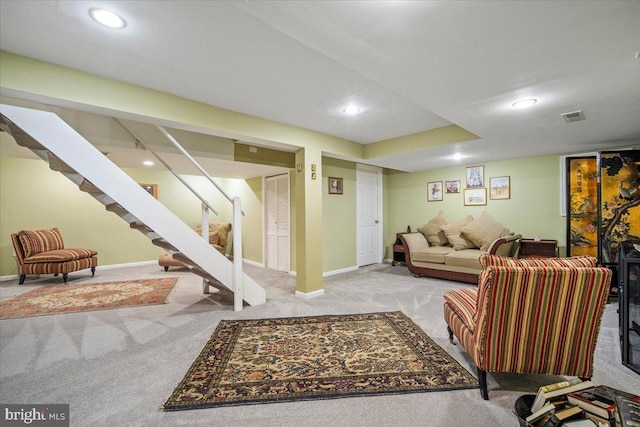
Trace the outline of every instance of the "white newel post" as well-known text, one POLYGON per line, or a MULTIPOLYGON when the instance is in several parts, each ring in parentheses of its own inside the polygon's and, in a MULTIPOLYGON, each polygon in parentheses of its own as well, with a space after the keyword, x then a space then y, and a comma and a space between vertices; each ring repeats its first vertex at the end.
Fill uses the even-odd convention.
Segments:
MULTIPOLYGON (((203 202, 201 206, 202 210, 202 220, 201 224, 202 224, 201 234, 203 239, 209 244, 209 214, 207 205, 203 202)), ((203 294, 209 294, 210 292, 209 285, 207 280, 203 278, 202 280, 203 294)))
POLYGON ((243 272, 242 263, 243 261, 242 246, 241 207, 241 201, 239 197, 233 197, 233 204, 233 273, 234 295, 234 311, 241 311, 243 307, 244 292, 243 285, 243 272))

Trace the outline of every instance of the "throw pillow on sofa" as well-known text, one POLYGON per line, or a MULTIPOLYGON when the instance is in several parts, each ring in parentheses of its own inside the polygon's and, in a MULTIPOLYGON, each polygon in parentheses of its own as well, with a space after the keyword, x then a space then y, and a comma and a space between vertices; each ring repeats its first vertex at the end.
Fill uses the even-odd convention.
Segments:
POLYGON ((469 240, 482 251, 486 252, 493 241, 501 237, 505 237, 513 233, 511 231, 496 221, 489 213, 485 211, 477 218, 466 225, 460 230, 463 236, 469 240))
POLYGON ((427 223, 422 226, 417 228, 418 232, 422 233, 430 244, 433 246, 446 246, 449 242, 447 238, 441 228, 441 227, 445 225, 450 224, 450 221, 444 216, 444 212, 441 210, 437 216, 433 218, 427 223))
POLYGON ((468 216, 454 223, 442 226, 441 229, 444 233, 449 242, 455 250, 459 250, 470 249, 476 248, 476 245, 471 241, 461 234, 461 229, 472 221, 473 221, 473 217, 469 214, 468 216))

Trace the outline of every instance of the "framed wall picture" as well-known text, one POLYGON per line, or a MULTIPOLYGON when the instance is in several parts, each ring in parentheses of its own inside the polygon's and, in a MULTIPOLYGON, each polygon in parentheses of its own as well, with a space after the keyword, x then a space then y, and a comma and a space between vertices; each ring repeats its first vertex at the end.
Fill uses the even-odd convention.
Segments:
POLYGON ((464 206, 478 206, 487 204, 487 192, 486 188, 480 188, 476 189, 464 189, 464 206))
POLYGON ((494 200, 509 199, 510 197, 510 176, 502 176, 500 177, 491 177, 489 186, 490 190, 490 199, 494 200))
POLYGON ((427 187, 427 201, 443 201, 443 185, 441 180, 436 182, 429 182, 427 187))
POLYGON ((460 193, 460 182, 461 181, 458 180, 454 181, 445 181, 445 190, 446 194, 460 193))
POLYGON ((478 166, 470 166, 466 168, 466 187, 468 188, 481 187, 485 187, 484 180, 484 168, 483 164, 478 166))
POLYGON ((143 188, 144 189, 155 198, 157 199, 158 197, 158 185, 156 184, 151 184, 139 183, 143 188))
POLYGON ((343 193, 343 178, 329 177, 328 180, 328 192, 329 194, 333 194, 342 195, 343 193))

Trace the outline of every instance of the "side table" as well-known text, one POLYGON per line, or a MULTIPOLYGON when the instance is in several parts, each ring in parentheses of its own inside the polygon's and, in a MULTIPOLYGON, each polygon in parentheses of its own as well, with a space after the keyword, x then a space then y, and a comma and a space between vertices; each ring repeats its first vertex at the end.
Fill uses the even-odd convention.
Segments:
POLYGON ((558 251, 557 240, 541 239, 542 240, 528 239, 524 238, 520 240, 520 246, 518 258, 545 257, 558 257, 558 251))
POLYGON ((393 245, 393 255, 392 266, 396 266, 394 265, 401 263, 403 264, 406 263, 405 248, 402 241, 399 236, 403 233, 396 233, 396 239, 393 245))

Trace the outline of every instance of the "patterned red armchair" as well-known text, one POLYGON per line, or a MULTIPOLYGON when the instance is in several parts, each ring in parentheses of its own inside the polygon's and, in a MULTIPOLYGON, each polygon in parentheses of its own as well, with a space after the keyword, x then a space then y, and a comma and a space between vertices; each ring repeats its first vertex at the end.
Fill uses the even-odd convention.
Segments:
POLYGON ((444 315, 451 342, 454 334, 476 364, 482 398, 489 400, 485 372, 506 372, 563 375, 590 378, 593 372, 593 357, 601 320, 607 301, 612 272, 608 269, 595 266, 597 260, 592 257, 512 259, 485 254, 481 258, 482 271, 480 275, 478 287, 449 291, 444 294, 444 315))
POLYGON ((91 268, 92 275, 94 275, 97 264, 97 251, 89 249, 64 248, 63 240, 57 228, 47 230, 23 230, 11 235, 12 241, 16 256, 20 278, 18 284, 23 284, 27 274, 62 274, 65 283, 70 272, 91 268))

